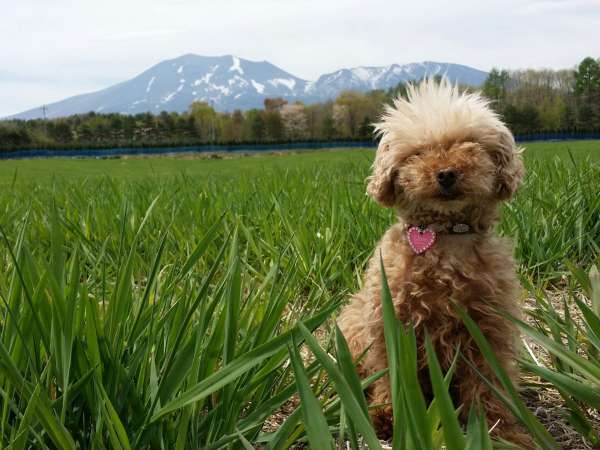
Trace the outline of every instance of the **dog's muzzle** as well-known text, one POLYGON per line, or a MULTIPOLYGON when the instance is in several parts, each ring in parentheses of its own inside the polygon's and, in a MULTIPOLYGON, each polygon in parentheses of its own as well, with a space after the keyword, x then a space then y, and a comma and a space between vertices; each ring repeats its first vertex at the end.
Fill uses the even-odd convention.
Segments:
POLYGON ((438 184, 440 192, 443 197, 451 198, 457 196, 456 189, 457 179, 457 175, 455 171, 451 169, 447 169, 438 172, 436 177, 438 184))

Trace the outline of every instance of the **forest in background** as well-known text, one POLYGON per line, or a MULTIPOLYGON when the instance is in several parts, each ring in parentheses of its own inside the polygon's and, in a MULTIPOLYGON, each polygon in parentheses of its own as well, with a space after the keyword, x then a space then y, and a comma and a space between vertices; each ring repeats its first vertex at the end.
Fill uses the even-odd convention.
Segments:
MULTIPOLYGON (((344 91, 334 100, 316 104, 290 103, 280 98, 265 99, 263 108, 245 111, 217 112, 207 102, 194 102, 185 113, 162 112, 157 115, 147 113, 132 115, 91 113, 47 120, 0 120, 0 150, 47 148, 91 148, 114 147, 177 146, 212 144, 275 143, 306 141, 369 140, 373 138, 372 123, 376 121, 385 105, 392 103, 397 96, 406 94, 406 84, 399 84, 395 88, 368 92, 344 91)), ((523 135, 551 132, 600 131, 600 59, 587 57, 575 69, 553 70, 491 70, 482 90, 516 135, 523 135)), ((470 86, 460 86, 466 90, 476 90, 470 86)))

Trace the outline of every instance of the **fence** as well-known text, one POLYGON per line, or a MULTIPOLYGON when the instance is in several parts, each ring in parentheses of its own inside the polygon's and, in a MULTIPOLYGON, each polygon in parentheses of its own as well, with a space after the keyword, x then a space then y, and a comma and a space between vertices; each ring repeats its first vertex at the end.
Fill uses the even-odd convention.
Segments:
MULTIPOLYGON (((0 159, 15 159, 61 157, 88 158, 106 158, 130 155, 159 155, 197 153, 226 152, 249 152, 280 151, 343 148, 373 147, 377 144, 373 141, 327 141, 325 142, 301 142, 270 144, 246 144, 222 145, 208 144, 195 146, 175 147, 108 148, 104 149, 67 149, 63 150, 47 149, 39 149, 19 150, 0 152, 0 159)), ((515 136, 518 142, 545 141, 578 140, 600 139, 600 132, 551 132, 515 136)))

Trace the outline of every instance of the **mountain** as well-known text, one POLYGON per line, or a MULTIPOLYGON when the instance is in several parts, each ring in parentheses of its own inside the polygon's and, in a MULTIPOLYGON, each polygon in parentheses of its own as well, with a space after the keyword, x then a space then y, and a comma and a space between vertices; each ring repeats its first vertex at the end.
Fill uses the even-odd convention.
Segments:
MULTIPOLYGON (((485 81, 487 73, 467 66, 446 63, 426 62, 402 65, 394 64, 382 67, 360 67, 340 70, 320 76, 316 81, 310 82, 297 77, 266 61, 257 62, 247 60, 231 55, 211 57, 189 54, 161 62, 133 78, 102 90, 72 97, 45 106, 47 117, 58 117, 89 112, 135 114, 143 112, 158 113, 162 111, 184 112, 194 100, 210 102, 217 111, 244 110, 261 107, 265 98, 281 97, 290 101, 300 100, 309 103, 328 100, 338 95, 341 91, 350 89, 363 91, 393 87, 399 83, 419 79, 427 75, 445 74, 452 81, 479 86, 485 81)), ((41 118, 43 110, 39 107, 8 117, 18 119, 41 118)))
POLYGON ((317 97, 334 97, 344 90, 352 89, 362 91, 377 89, 386 89, 396 86, 398 83, 421 79, 426 76, 439 75, 446 75, 450 80, 475 86, 481 86, 485 81, 487 73, 464 65, 441 63, 427 61, 425 62, 407 64, 403 65, 393 64, 389 66, 377 67, 359 67, 348 69, 343 69, 320 76, 316 82, 310 83, 307 89, 307 94, 315 93, 317 97))

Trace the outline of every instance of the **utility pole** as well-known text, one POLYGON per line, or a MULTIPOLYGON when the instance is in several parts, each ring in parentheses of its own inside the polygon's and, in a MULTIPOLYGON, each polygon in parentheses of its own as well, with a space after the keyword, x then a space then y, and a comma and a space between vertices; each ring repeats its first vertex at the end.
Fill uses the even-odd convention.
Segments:
POLYGON ((47 106, 45 105, 43 105, 41 109, 42 109, 43 115, 43 120, 46 120, 47 118, 47 106))

